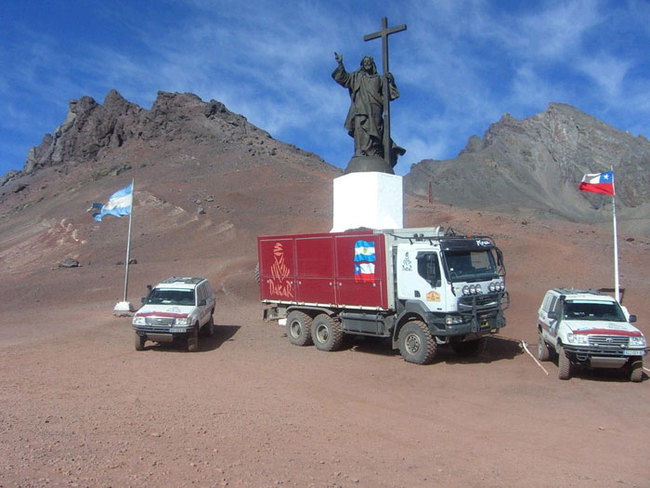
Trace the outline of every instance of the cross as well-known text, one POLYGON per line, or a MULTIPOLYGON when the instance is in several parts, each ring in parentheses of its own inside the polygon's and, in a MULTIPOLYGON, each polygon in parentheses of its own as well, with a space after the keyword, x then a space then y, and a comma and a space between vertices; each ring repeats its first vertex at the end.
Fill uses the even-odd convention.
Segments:
POLYGON ((390 157, 391 148, 390 127, 390 106, 388 82, 387 75, 389 71, 388 40, 388 35, 406 30, 407 26, 404 24, 388 28, 388 22, 386 17, 383 17, 381 30, 364 36, 364 41, 372 40, 381 37, 382 41, 382 57, 383 79, 383 98, 384 120, 383 145, 384 151, 384 159, 388 168, 392 167, 390 157))

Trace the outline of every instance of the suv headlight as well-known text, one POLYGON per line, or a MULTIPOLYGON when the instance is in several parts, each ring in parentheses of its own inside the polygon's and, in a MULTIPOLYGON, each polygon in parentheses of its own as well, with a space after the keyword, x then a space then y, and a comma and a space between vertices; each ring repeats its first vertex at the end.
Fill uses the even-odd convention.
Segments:
POLYGON ((646 341, 644 337, 645 336, 631 336, 633 337, 629 337, 629 347, 645 347, 646 345, 646 341))
POLYGON ((189 317, 185 317, 183 318, 176 318, 174 324, 174 325, 179 326, 186 326, 190 325, 190 319, 189 317))
POLYGON ((139 316, 134 316, 132 323, 134 325, 146 325, 146 321, 145 317, 139 316))
POLYGON ((588 335, 568 333, 567 336, 568 342, 574 344, 587 345, 588 343, 588 335))

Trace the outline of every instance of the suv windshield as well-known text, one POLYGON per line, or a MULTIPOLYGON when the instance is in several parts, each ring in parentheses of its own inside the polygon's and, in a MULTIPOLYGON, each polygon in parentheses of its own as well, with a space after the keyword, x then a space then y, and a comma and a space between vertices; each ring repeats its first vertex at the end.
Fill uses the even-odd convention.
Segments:
POLYGON ((574 320, 605 320, 619 322, 627 322, 626 318, 622 310, 618 304, 614 302, 600 302, 578 301, 567 301, 564 303, 563 318, 574 320))
POLYGON ((452 282, 459 281, 476 281, 492 279, 498 277, 498 273, 492 253, 487 250, 482 251, 445 251, 444 255, 449 273, 449 277, 452 282))
POLYGON ((193 306, 195 303, 193 290, 175 290, 154 288, 147 297, 146 302, 148 304, 181 305, 193 306))

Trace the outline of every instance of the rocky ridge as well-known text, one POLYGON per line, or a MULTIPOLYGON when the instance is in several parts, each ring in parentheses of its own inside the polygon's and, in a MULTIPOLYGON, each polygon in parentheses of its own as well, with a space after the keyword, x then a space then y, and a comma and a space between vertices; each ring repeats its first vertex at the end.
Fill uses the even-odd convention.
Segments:
POLYGON ((650 142, 643 136, 636 137, 618 130, 571 106, 552 102, 544 112, 523 120, 519 120, 507 114, 488 128, 483 138, 473 135, 457 158, 442 161, 426 160, 412 166, 410 173, 405 178, 405 186, 410 193, 424 198, 428 196, 430 181, 434 200, 474 208, 486 208, 509 212, 525 210, 538 214, 549 214, 577 221, 591 221, 611 218, 611 199, 606 196, 579 192, 577 188, 583 175, 615 169, 617 200, 620 219, 638 219, 647 215, 650 204, 650 142))
MULTIPOLYGON (((521 121, 507 114, 488 128, 483 137, 471 136, 465 148, 456 158, 442 161, 424 160, 414 165, 404 179, 406 194, 416 199, 428 199, 430 187, 435 202, 470 208, 479 208, 518 214, 559 217, 580 222, 605 222, 611 218, 611 200, 606 196, 578 192, 577 187, 584 174, 614 169, 616 177, 618 217, 645 233, 650 232, 647 216, 650 208, 650 142, 643 136, 636 137, 616 129, 569 105, 552 102, 544 112, 521 121)), ((219 101, 204 102, 195 94, 159 92, 151 110, 146 110, 126 100, 116 90, 110 90, 102 104, 87 96, 71 101, 67 119, 51 134, 46 134, 40 145, 30 150, 22 171, 11 171, 0 178, 0 204, 5 202, 4 213, 38 199, 48 198, 34 177, 45 170, 58 175, 73 173, 94 180, 128 171, 135 166, 174 164, 218 164, 217 171, 222 172, 265 164, 272 160, 277 173, 289 178, 307 168, 327 174, 341 174, 338 170, 315 155, 275 140, 265 131, 249 123, 244 116, 232 113, 219 101)), ((51 176, 46 186, 56 194, 57 177, 51 176)))

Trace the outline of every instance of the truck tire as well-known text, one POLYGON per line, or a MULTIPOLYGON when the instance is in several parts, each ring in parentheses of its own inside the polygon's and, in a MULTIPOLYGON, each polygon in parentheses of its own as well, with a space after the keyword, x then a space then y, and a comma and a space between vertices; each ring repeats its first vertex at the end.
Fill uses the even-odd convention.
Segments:
POLYGON ((480 355, 486 351, 487 345, 487 337, 481 337, 481 338, 473 340, 462 342, 456 342, 452 343, 452 347, 457 354, 462 356, 471 357, 475 357, 480 355))
POLYGON ((140 334, 135 333, 135 350, 137 351, 141 351, 145 349, 146 336, 138 335, 140 334))
POLYGON ((538 342, 537 346, 538 358, 541 361, 550 361, 550 349, 548 345, 540 332, 538 335, 538 342))
POLYGON ((559 344, 558 357, 558 378, 562 380, 567 380, 571 378, 572 368, 572 364, 565 351, 563 346, 559 344))
POLYGON ((333 318, 328 315, 323 313, 316 316, 311 325, 311 337, 313 342, 317 349, 324 351, 333 351, 339 349, 343 342, 343 332, 341 326, 340 321, 333 318))
POLYGON ((636 359, 638 360, 633 360, 630 364, 629 368, 630 372, 630 381, 635 382, 641 382, 643 377, 643 359, 636 359))
POLYGON ((199 333, 198 335, 199 329, 198 324, 195 325, 189 333, 188 331, 187 342, 187 352, 194 352, 198 351, 199 333))
POLYGON ((298 311, 293 311, 288 314, 286 324, 286 336, 292 344, 300 346, 307 346, 312 344, 311 330, 312 318, 304 312, 298 311))
POLYGON ((398 340, 400 353, 405 361, 421 365, 430 364, 434 359, 437 349, 437 345, 426 324, 421 321, 412 321, 405 324, 399 332, 398 340))

